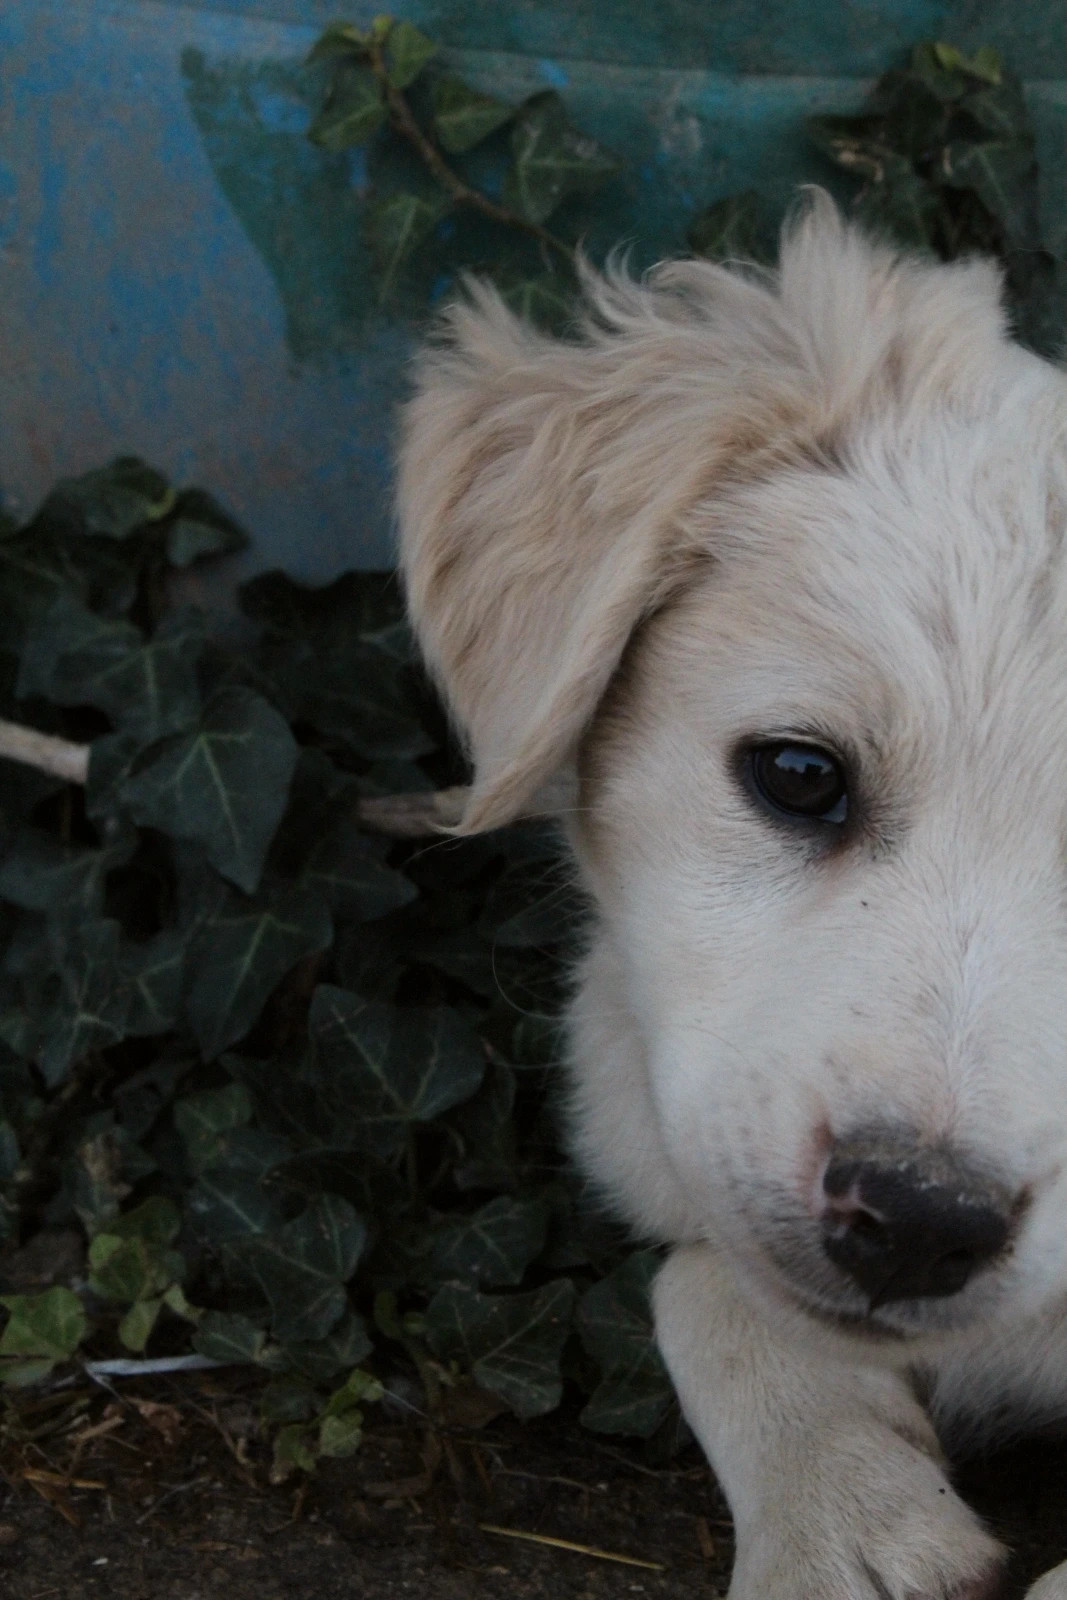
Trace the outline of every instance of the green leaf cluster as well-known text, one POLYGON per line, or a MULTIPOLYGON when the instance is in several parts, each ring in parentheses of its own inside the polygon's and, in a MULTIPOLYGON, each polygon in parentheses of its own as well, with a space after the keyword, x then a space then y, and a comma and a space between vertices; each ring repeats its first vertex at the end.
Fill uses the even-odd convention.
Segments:
POLYGON ((1043 353, 1059 352, 1067 319, 1067 266, 1043 245, 1034 134, 1021 83, 990 47, 968 56, 950 44, 926 41, 915 46, 904 64, 894 67, 880 79, 866 108, 855 115, 812 116, 806 126, 817 148, 860 184, 854 210, 869 227, 909 246, 929 249, 946 260, 977 252, 995 255, 1003 263, 1006 285, 1019 337, 1043 353))
MULTIPOLYGON (((545 89, 515 106, 475 88, 450 71, 437 44, 408 22, 381 15, 367 30, 342 21, 327 26, 308 59, 324 76, 322 107, 310 129, 310 138, 331 154, 369 145, 371 173, 364 213, 368 242, 377 263, 381 301, 413 307, 438 296, 460 270, 470 266, 493 278, 518 314, 555 332, 573 321, 576 239, 588 231, 588 201, 621 170, 619 160, 574 125, 558 92, 545 89)), ((881 78, 867 106, 856 114, 811 116, 807 131, 819 151, 859 185, 854 210, 868 227, 912 248, 929 249, 947 260, 978 251, 1001 260, 1018 337, 1043 354, 1059 354, 1067 321, 1067 265, 1043 244, 1034 135, 1020 80, 989 46, 968 55, 949 43, 926 39, 881 78)), ((719 198, 695 214, 686 235, 692 253, 713 260, 773 261, 778 222, 752 190, 719 198)))
MULTIPOLYGON (((466 238, 477 264, 494 275, 527 312, 553 327, 567 321, 574 284, 575 241, 585 219, 579 205, 620 170, 617 158, 572 123, 560 95, 553 90, 537 92, 516 106, 478 90, 442 64, 440 47, 410 23, 382 15, 366 30, 342 21, 327 26, 309 55, 309 65, 324 73, 321 107, 309 129, 309 139, 331 155, 372 144, 371 182, 365 210, 366 234, 377 268, 381 301, 395 303, 433 239, 439 247, 470 217, 482 225, 466 238), (545 225, 561 213, 563 234, 549 234, 545 225)), ((463 264, 462 246, 453 264, 463 264)))
MULTIPOLYGON (((196 1354, 262 1371, 264 1426, 273 1432, 276 1478, 355 1449, 384 1372, 409 1364, 433 1401, 452 1383, 474 1381, 524 1417, 556 1406, 568 1380, 585 1389, 592 1426, 650 1432, 660 1424, 642 1283, 622 1283, 619 1346, 589 1309, 603 1275, 628 1261, 626 1243, 578 1201, 558 1150, 552 1113, 566 957, 581 924, 581 901, 552 830, 532 822, 479 839, 390 842, 361 826, 363 798, 443 787, 466 777, 443 713, 417 666, 392 574, 350 574, 318 589, 266 572, 241 587, 242 630, 230 646, 205 617, 171 601, 176 572, 244 544, 232 521, 201 491, 176 490, 147 465, 124 458, 57 489, 31 521, 0 541, 2 716, 90 746, 89 781, 83 790, 0 760, 0 1232, 0 1291, 7 1260, 42 1227, 82 1230, 85 1271, 69 1284, 1 1300, 0 1382, 32 1384, 78 1356, 196 1354)), ((394 70, 404 76, 416 56, 397 51, 394 70)))

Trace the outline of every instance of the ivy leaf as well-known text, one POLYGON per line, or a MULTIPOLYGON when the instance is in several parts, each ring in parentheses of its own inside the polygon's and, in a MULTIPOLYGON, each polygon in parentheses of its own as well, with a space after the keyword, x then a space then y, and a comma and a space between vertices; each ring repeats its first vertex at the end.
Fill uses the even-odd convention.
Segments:
POLYGON ((434 749, 434 741, 424 730, 401 677, 405 666, 392 651, 369 641, 356 640, 309 674, 303 707, 307 720, 327 737, 338 741, 362 757, 373 759, 414 757, 434 749))
POLYGON ((972 91, 965 99, 964 108, 987 132, 1000 139, 1024 141, 1032 147, 1034 136, 1021 81, 1013 74, 1004 74, 1000 84, 972 91))
POLYGON ((1036 222, 1036 200, 1034 188, 1036 169, 1033 152, 1028 146, 1017 141, 989 141, 977 144, 960 141, 949 144, 943 151, 941 175, 946 183, 955 188, 970 189, 1004 226, 1010 243, 1016 248, 1034 248, 1040 243, 1036 222))
POLYGON ((210 1310, 202 1317, 192 1338, 193 1348, 200 1354, 217 1361, 235 1364, 257 1364, 263 1355, 267 1340, 265 1331, 245 1315, 210 1310))
MULTIPOLYGON (((300 1151, 315 1150, 316 1156, 332 1143, 339 1130, 334 1108, 323 1103, 321 1079, 309 1051, 306 1059, 283 1058, 281 1062, 255 1060, 247 1056, 226 1056, 223 1063, 231 1075, 249 1090, 255 1106, 257 1123, 266 1131, 288 1140, 300 1151)), ((351 1162, 350 1150, 339 1139, 342 1158, 351 1162)), ((314 1190, 322 1187, 311 1173, 314 1190)))
POLYGON ((174 736, 152 747, 119 787, 119 799, 135 821, 176 837, 201 843, 211 864, 223 876, 250 894, 257 887, 268 847, 285 808, 299 749, 286 722, 266 701, 248 689, 236 687, 221 690, 207 705, 197 726, 187 734, 174 736))
POLYGON ((62 592, 27 637, 15 692, 20 699, 35 693, 62 705, 93 705, 104 711, 117 726, 148 742, 194 722, 201 703, 195 667, 205 641, 204 623, 199 613, 187 609, 170 614, 148 642, 132 624, 99 616, 85 606, 74 593, 62 592))
POLYGON ((363 1407, 366 1403, 379 1401, 384 1395, 383 1385, 369 1373, 357 1369, 350 1374, 345 1383, 330 1396, 321 1415, 318 1446, 320 1455, 333 1458, 347 1457, 354 1453, 362 1439, 363 1407))
POLYGON ((41 507, 37 517, 87 534, 123 540, 143 526, 159 521, 173 510, 178 496, 165 477, 136 457, 118 457, 105 467, 59 482, 41 507))
POLYGON ((176 1102, 174 1108, 174 1123, 183 1141, 190 1169, 197 1174, 215 1165, 225 1149, 225 1135, 237 1128, 246 1126, 252 1119, 253 1109, 247 1090, 240 1083, 232 1083, 222 1088, 185 1096, 176 1102))
POLYGON ((512 137, 513 164, 505 183, 504 203, 531 222, 543 223, 564 199, 576 193, 588 193, 620 170, 618 160, 594 140, 578 131, 570 122, 558 92, 549 89, 531 97, 518 110, 512 137))
POLYGON ((1002 63, 998 52, 992 46, 981 46, 973 56, 968 57, 956 47, 942 42, 935 42, 932 46, 933 53, 939 66, 947 72, 962 72, 983 82, 993 85, 999 85, 1002 75, 1002 63))
POLYGON ((408 87, 437 53, 441 47, 406 20, 394 23, 387 36, 384 54, 388 80, 394 88, 402 90, 408 87))
POLYGON ((113 1045, 125 1037, 130 998, 120 962, 120 929, 112 919, 83 922, 55 941, 56 972, 46 990, 41 1009, 41 1032, 37 1053, 38 1067, 50 1088, 62 1081, 71 1067, 91 1051, 113 1045))
POLYGON ((941 100, 912 72, 906 69, 892 69, 879 82, 873 99, 878 115, 856 118, 825 118, 826 122, 847 124, 850 120, 877 130, 868 135, 907 156, 910 161, 926 164, 944 141, 954 108, 941 100))
POLYGON ((558 274, 547 272, 532 278, 524 278, 504 284, 501 288, 502 298, 516 315, 550 332, 561 333, 573 322, 575 314, 574 297, 564 287, 558 274))
POLYGON ((155 1195, 150 1197, 139 1205, 110 1220, 107 1226, 107 1233, 124 1240, 137 1239, 154 1246, 168 1246, 177 1238, 181 1227, 181 1215, 175 1204, 164 1196, 155 1195))
POLYGON ((153 1297, 135 1301, 120 1321, 118 1328, 118 1337, 125 1348, 136 1354, 143 1354, 165 1302, 163 1294, 153 1297))
POLYGON ((808 118, 805 125, 809 136, 819 149, 843 169, 864 180, 879 182, 883 181, 887 160, 904 160, 887 143, 884 130, 879 119, 865 116, 855 117, 825 115, 808 118))
POLYGON ((514 116, 514 108, 502 101, 474 90, 455 75, 443 75, 436 78, 433 85, 434 130, 439 142, 446 151, 455 154, 463 153, 482 142, 514 116))
POLYGON ((314 1201, 302 1215, 273 1232, 251 1235, 233 1242, 229 1248, 259 1285, 271 1306, 273 1332, 280 1341, 323 1339, 342 1317, 348 1305, 344 1285, 354 1272, 366 1240, 366 1228, 351 1204, 337 1196, 325 1195, 314 1201))
POLYGON ((405 875, 386 864, 383 859, 389 847, 388 841, 374 838, 359 829, 357 820, 350 815, 337 822, 332 830, 322 836, 307 858, 302 877, 308 887, 320 890, 337 916, 358 921, 372 920, 409 903, 417 897, 417 889, 405 875))
POLYGON ((136 595, 136 570, 128 555, 110 539, 64 535, 40 520, 41 514, 20 534, 0 541, 0 601, 7 626, 7 646, 17 649, 27 627, 32 626, 61 592, 71 589, 102 611, 113 612, 128 609, 136 595))
POLYGON ((249 1031, 273 990, 299 960, 326 948, 332 939, 332 922, 321 897, 314 889, 281 884, 248 898, 227 890, 220 893, 200 923, 189 960, 190 982, 186 1016, 206 1058, 212 1059, 249 1031))
POLYGON ((85 605, 76 592, 62 589, 25 639, 15 693, 20 700, 36 694, 66 705, 93 703, 85 692, 84 675, 86 659, 93 670, 101 670, 116 661, 124 662, 141 645, 143 637, 139 629, 129 622, 100 616, 85 605))
POLYGON ((518 1159, 515 1121, 513 1117, 515 1097, 515 1073, 502 1061, 492 1061, 482 1085, 474 1097, 449 1114, 447 1124, 459 1143, 459 1150, 452 1179, 461 1191, 492 1188, 511 1190, 517 1185, 518 1159))
POLYGON ((316 1383, 328 1382, 341 1371, 350 1372, 372 1352, 373 1346, 363 1319, 353 1312, 347 1310, 341 1319, 324 1338, 312 1341, 287 1341, 284 1346, 284 1355, 288 1367, 308 1381, 316 1383))
POLYGON ((325 1415, 320 1424, 318 1451, 320 1455, 329 1458, 345 1458, 354 1454, 362 1442, 364 1413, 355 1406, 338 1415, 325 1415))
POLYGON ((445 1007, 394 1007, 327 984, 315 989, 309 1020, 310 1032, 333 1079, 333 1091, 350 1097, 359 1110, 364 1137, 384 1150, 401 1146, 409 1122, 427 1122, 475 1094, 485 1072, 485 1053, 477 1037, 457 1012, 445 1007))
POLYGON ((329 584, 318 586, 304 585, 279 569, 261 573, 240 587, 238 598, 242 612, 256 623, 286 637, 311 642, 325 638, 334 646, 349 638, 365 638, 404 621, 403 598, 394 572, 347 572, 329 584))
POLYGON ((763 242, 763 227, 760 201, 755 191, 749 190, 720 199, 695 216, 688 232, 688 242, 694 254, 716 262, 730 260, 762 261, 767 257, 763 242))
POLYGON ((411 192, 397 192, 374 202, 367 207, 366 218, 368 237, 378 270, 380 298, 384 301, 392 295, 405 265, 419 245, 424 241, 450 208, 450 202, 443 193, 431 199, 411 192))
POLYGON ((886 150, 879 157, 878 181, 871 184, 860 197, 856 207, 856 215, 868 226, 877 231, 887 230, 902 243, 919 248, 928 248, 938 226, 940 214, 940 203, 936 189, 919 176, 905 157, 886 150))
POLYGON ((58 595, 68 588, 83 594, 87 585, 69 549, 58 541, 47 537, 39 539, 23 535, 0 541, 0 602, 10 635, 10 643, 17 649, 25 633, 48 608, 58 595))
POLYGON ((162 1295, 168 1286, 184 1276, 185 1264, 181 1255, 152 1240, 137 1236, 123 1237, 107 1231, 96 1234, 89 1247, 90 1287, 101 1298, 129 1306, 138 1301, 162 1295))
POLYGON ((527 1268, 539 1255, 544 1245, 548 1221, 548 1210, 539 1199, 502 1196, 492 1200, 471 1216, 448 1221, 439 1230, 433 1244, 431 1262, 434 1273, 440 1278, 459 1278, 490 1287, 512 1286, 520 1283, 527 1268))
POLYGON ((275 1436, 270 1480, 273 1485, 281 1485, 297 1470, 309 1473, 314 1471, 317 1457, 313 1432, 309 1426, 299 1423, 292 1423, 280 1428, 275 1436))
POLYGON ((662 1422, 674 1401, 671 1383, 656 1345, 650 1303, 651 1284, 662 1262, 654 1251, 637 1251, 611 1273, 586 1291, 578 1304, 576 1327, 586 1350, 599 1363, 604 1376, 584 1410, 580 1420, 594 1431, 650 1437, 662 1422))
POLYGON ((352 56, 365 59, 371 36, 351 23, 336 21, 327 25, 306 58, 309 64, 324 59, 328 59, 338 56, 352 56))
POLYGON ((1044 251, 1035 253, 1028 259, 1034 268, 1025 301, 1014 308, 1014 318, 1017 335, 1032 349, 1052 360, 1059 360, 1067 327, 1067 262, 1044 251))
POLYGON ((262 1233, 278 1224, 279 1214, 275 1203, 265 1191, 260 1178, 241 1171, 231 1172, 220 1168, 201 1174, 187 1195, 185 1204, 187 1217, 201 1242, 212 1249, 249 1235, 262 1233))
POLYGON ((260 1413, 267 1422, 288 1423, 308 1420, 319 1411, 319 1399, 310 1383, 302 1379, 287 1376, 273 1379, 264 1390, 260 1398, 260 1413))
POLYGON ((249 543, 248 535, 222 508, 210 494, 195 488, 182 491, 178 498, 172 518, 167 523, 165 536, 167 557, 172 566, 183 569, 204 558, 233 554, 246 549, 249 543))
POLYGON ((426 1334, 432 1349, 439 1358, 457 1362, 470 1371, 478 1385, 503 1399, 519 1417, 530 1418, 554 1409, 562 1395, 560 1357, 570 1329, 574 1304, 574 1287, 563 1278, 524 1295, 486 1295, 466 1286, 448 1284, 437 1292, 426 1311, 426 1334))
POLYGON ((332 153, 338 153, 367 142, 386 120, 387 110, 380 85, 369 67, 355 61, 341 60, 337 66, 322 109, 311 125, 308 136, 313 143, 332 153))
POLYGON ((0 1303, 11 1313, 0 1340, 0 1379, 9 1385, 18 1386, 33 1383, 48 1375, 56 1363, 72 1358, 87 1332, 87 1317, 81 1302, 72 1291, 64 1287, 55 1287, 36 1295, 12 1295, 0 1297, 0 1303))
POLYGON ((952 46, 930 41, 922 41, 912 48, 910 70, 936 98, 946 103, 958 101, 966 92, 974 78, 962 54, 952 46))
POLYGON ((144 1037, 164 1033, 174 1026, 179 1015, 184 984, 188 936, 182 930, 164 928, 151 939, 142 943, 127 943, 120 954, 123 984, 128 996, 128 1009, 125 1020, 125 1032, 128 1037, 144 1037))
POLYGON ((415 658, 395 577, 378 573, 350 573, 323 587, 304 586, 277 572, 263 574, 240 589, 241 610, 266 628, 262 664, 292 719, 311 724, 319 732, 373 761, 389 756, 412 757, 431 750, 436 742, 425 733, 404 676, 407 662, 415 658))
POLYGON ((13 1179, 20 1164, 22 1156, 18 1135, 11 1122, 6 1119, 0 1119, 0 1183, 8 1183, 13 1179))
POLYGON ((108 872, 129 861, 137 845, 131 830, 123 830, 113 843, 97 849, 65 845, 53 835, 32 827, 24 827, 15 833, 0 863, 0 897, 27 910, 93 916, 101 911, 108 872))

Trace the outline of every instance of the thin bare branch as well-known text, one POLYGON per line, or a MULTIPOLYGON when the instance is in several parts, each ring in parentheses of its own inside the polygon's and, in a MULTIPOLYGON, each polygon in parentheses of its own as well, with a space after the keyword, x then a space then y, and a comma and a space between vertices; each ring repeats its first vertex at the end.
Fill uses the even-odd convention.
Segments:
POLYGON ((441 152, 420 126, 413 114, 404 93, 390 82, 382 43, 369 45, 368 56, 370 65, 381 86, 392 125, 414 148, 429 171, 457 204, 474 209, 502 225, 525 232, 549 249, 563 257, 573 270, 575 261, 575 250, 544 227, 495 202, 487 195, 465 182, 446 161, 441 152))
POLYGON ((84 785, 88 777, 89 746, 42 733, 34 729, 0 719, 0 758, 10 759, 32 767, 69 782, 84 785))

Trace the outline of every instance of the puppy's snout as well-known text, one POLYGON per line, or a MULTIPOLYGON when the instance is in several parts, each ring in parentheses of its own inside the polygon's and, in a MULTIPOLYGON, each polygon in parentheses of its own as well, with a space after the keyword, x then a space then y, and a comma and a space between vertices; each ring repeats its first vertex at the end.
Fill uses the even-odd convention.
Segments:
POLYGON ((1009 1242, 1014 1212, 1005 1190, 972 1172, 949 1150, 866 1136, 834 1146, 824 1177, 823 1247, 830 1260, 853 1279, 870 1301, 871 1310, 892 1301, 949 1297, 960 1292, 977 1271, 1003 1253, 1009 1242))

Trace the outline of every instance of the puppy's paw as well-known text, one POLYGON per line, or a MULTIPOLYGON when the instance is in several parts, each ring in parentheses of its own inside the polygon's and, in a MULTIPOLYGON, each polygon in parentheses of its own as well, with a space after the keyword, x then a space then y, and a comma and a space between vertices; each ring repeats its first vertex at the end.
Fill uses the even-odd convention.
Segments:
MULTIPOLYGON (((832 1429, 783 1466, 756 1526, 738 1529, 738 1556, 728 1600, 885 1600, 993 1600, 999 1589, 1003 1550, 949 1486, 938 1460, 887 1430, 842 1433, 832 1429)), ((1067 1589, 1038 1595, 1037 1600, 1067 1600, 1067 1589)))

